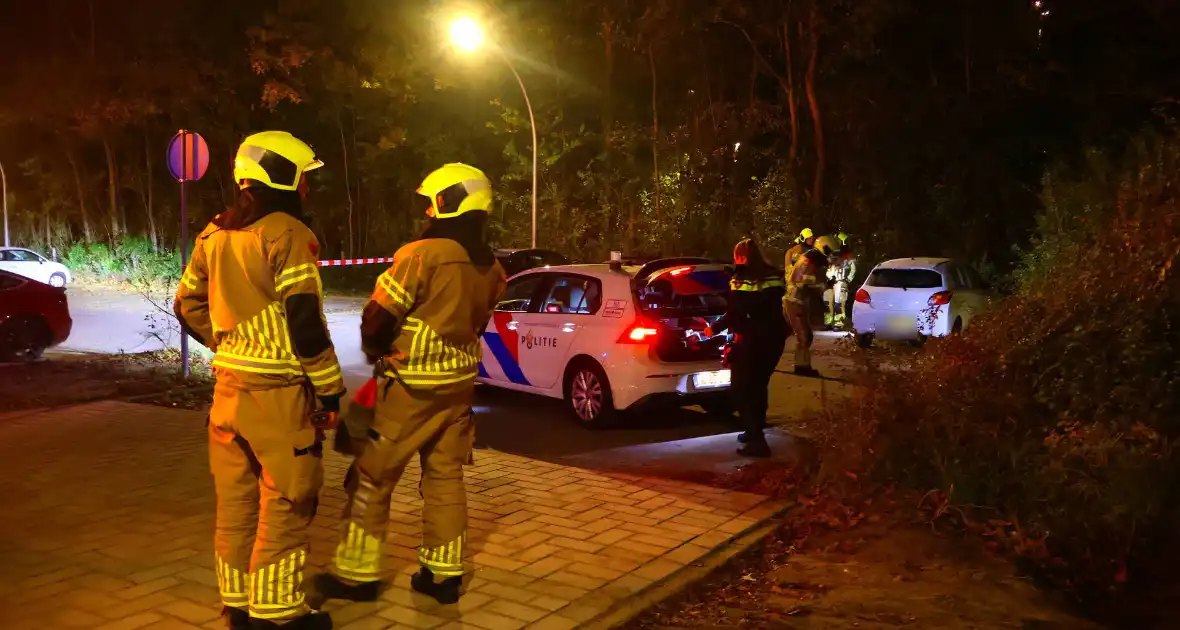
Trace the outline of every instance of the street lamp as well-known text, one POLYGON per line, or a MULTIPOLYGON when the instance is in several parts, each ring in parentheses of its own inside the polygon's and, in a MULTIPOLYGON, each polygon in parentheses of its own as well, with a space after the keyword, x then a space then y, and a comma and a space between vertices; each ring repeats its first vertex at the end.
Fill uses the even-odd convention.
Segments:
POLYGON ((7 189, 6 176, 1 162, 0 165, 0 197, 3 201, 3 219, 4 241, 4 247, 10 247, 9 236, 8 211, 7 200, 7 189))
MULTIPOLYGON (((509 58, 499 46, 491 47, 507 65, 517 80, 523 96, 529 116, 532 140, 532 183, 531 206, 531 247, 535 249, 537 245, 537 170, 538 148, 536 124, 528 93, 523 80, 509 58)), ((485 39, 482 27, 472 17, 460 17, 452 22, 450 28, 450 40, 457 49, 465 53, 473 53, 485 45, 485 39)))

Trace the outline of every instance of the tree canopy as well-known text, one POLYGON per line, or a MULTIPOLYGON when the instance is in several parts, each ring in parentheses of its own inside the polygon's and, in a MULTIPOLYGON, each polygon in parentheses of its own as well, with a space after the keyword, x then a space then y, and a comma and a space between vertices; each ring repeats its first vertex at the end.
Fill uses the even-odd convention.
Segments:
POLYGON ((649 0, 500 0, 470 5, 432 0, 318 2, 313 0, 48 1, 36 9, 7 2, 0 12, 0 162, 6 168, 15 241, 43 245, 114 240, 125 234, 145 235, 166 248, 177 239, 177 196, 163 163, 167 139, 180 127, 198 131, 208 139, 214 157, 207 177, 193 188, 195 229, 230 202, 236 192, 228 168, 236 146, 249 132, 283 128, 309 141, 328 165, 313 176, 315 223, 327 256, 386 254, 416 233, 425 208, 413 192, 425 173, 444 162, 465 161, 485 169, 497 186, 494 239, 502 246, 528 245, 531 166, 529 118, 509 60, 529 90, 539 137, 538 244, 584 260, 602 260, 612 248, 637 253, 724 255, 740 236, 753 235, 779 251, 801 227, 850 232, 859 248, 874 256, 940 254, 1005 265, 1035 230, 1042 175, 1051 163, 1081 160, 1086 146, 1113 145, 1145 124, 1168 120, 1180 88, 1180 9, 1162 0, 649 0), (459 13, 477 16, 493 48, 463 55, 447 44, 446 24, 459 13))

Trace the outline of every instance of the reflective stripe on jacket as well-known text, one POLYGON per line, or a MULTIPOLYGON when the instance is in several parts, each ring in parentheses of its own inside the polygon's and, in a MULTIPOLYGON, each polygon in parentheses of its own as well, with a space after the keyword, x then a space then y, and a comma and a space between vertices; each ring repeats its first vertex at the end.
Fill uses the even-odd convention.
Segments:
POLYGON ((215 353, 213 364, 218 381, 246 390, 296 385, 310 381, 319 397, 343 392, 343 376, 329 336, 322 309, 322 286, 316 261, 319 245, 312 231, 294 216, 274 211, 240 229, 226 229, 211 222, 197 238, 193 254, 179 285, 174 309, 184 328, 215 353))
POLYGON ((403 246, 394 256, 394 262, 378 279, 362 324, 362 342, 368 355, 383 357, 384 374, 413 387, 438 387, 473 380, 477 374, 482 353, 479 337, 506 285, 505 273, 497 261, 483 268, 474 265, 462 245, 450 239, 433 238, 419 240, 403 246), (396 327, 396 331, 389 331, 390 344, 379 328, 396 327))

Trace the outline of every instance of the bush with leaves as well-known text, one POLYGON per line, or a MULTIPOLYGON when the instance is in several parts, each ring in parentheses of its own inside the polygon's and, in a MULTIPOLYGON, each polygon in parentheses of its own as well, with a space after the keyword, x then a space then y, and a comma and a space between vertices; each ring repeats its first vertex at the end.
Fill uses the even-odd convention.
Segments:
MULTIPOLYGON (((1136 579, 1153 555, 1174 534, 1180 507, 1180 333, 1180 209, 1177 205, 1180 136, 1148 136, 1132 144, 1116 170, 1077 173, 1059 167, 1046 176, 1039 242, 1026 256, 1015 294, 1001 300, 964 335, 933 342, 900 371, 880 370, 846 406, 831 415, 825 446, 831 454, 857 459, 882 477, 932 492, 941 513, 952 512, 985 527, 1004 546, 1032 564, 1040 576, 1088 597, 1136 579)), ((1105 169, 1112 160, 1094 155, 1089 166, 1105 169)))

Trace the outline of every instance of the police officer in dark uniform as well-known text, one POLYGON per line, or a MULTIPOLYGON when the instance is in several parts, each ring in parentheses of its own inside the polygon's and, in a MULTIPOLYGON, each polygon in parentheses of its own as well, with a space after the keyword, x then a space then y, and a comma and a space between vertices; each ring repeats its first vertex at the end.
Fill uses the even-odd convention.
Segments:
POLYGON ((784 273, 767 263, 754 240, 746 237, 734 247, 735 273, 730 283, 730 294, 726 314, 706 331, 710 337, 714 331, 729 330, 733 337, 727 356, 732 373, 731 393, 745 430, 737 439, 744 444, 737 452, 746 457, 770 457, 770 450, 763 433, 766 423, 769 381, 783 352, 788 334, 788 329, 781 306, 785 290, 784 273))

